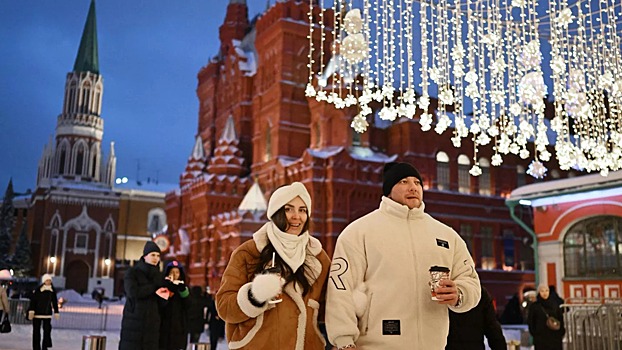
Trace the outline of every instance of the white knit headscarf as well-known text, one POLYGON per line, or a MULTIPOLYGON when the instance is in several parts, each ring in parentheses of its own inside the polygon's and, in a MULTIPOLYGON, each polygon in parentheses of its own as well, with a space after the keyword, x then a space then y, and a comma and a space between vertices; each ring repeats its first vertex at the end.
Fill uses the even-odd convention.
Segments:
MULTIPOLYGON (((306 231, 299 235, 293 235, 282 231, 272 222, 267 228, 267 234, 270 241, 279 255, 287 265, 291 267, 294 272, 305 262, 307 245, 309 241, 309 233, 306 231)), ((295 182, 290 185, 278 188, 271 196, 268 204, 267 215, 270 220, 273 214, 286 204, 295 198, 300 197, 307 207, 307 212, 310 217, 311 213, 311 199, 309 194, 304 185, 299 182, 295 182)))

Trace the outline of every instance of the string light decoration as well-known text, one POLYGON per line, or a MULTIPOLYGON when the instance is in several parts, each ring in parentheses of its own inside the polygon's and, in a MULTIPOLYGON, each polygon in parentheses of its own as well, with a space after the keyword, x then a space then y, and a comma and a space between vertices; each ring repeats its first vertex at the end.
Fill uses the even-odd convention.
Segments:
POLYGON ((562 170, 573 168, 604 174, 622 168, 622 93, 621 24, 618 17, 622 7, 618 0, 580 0, 571 4, 566 0, 550 0, 546 3, 533 0, 441 0, 425 1, 403 0, 311 0, 309 15, 310 28, 309 79, 305 95, 332 104, 337 108, 357 107, 358 112, 350 125, 356 132, 365 133, 373 113, 372 104, 381 105, 377 117, 386 120, 417 117, 423 131, 433 130, 441 134, 451 128, 453 146, 460 147, 466 137, 474 143, 472 176, 481 175, 478 153, 481 147, 492 147, 491 165, 498 167, 509 153, 532 161, 528 173, 537 178, 545 176, 547 169, 544 164, 553 157, 548 146, 554 141, 555 155, 562 170), (546 99, 553 100, 554 111, 545 115, 546 99), (431 96, 438 98, 438 108, 430 110, 431 96), (323 20, 330 13, 331 27, 326 26, 323 20))

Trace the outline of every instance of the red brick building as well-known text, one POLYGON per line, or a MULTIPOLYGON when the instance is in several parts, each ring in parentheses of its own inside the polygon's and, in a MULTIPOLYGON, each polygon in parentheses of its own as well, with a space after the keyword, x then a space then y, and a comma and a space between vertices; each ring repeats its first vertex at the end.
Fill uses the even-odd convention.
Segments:
MULTIPOLYGON (((166 211, 173 248, 169 253, 187 263, 191 283, 217 289, 231 252, 265 221, 265 200, 279 186, 296 181, 305 183, 313 199, 312 233, 322 241, 327 252, 332 255, 336 239, 347 224, 378 207, 381 195, 381 171, 386 162, 396 160, 412 162, 424 177, 426 211, 451 226, 464 237, 473 255, 482 280, 493 292, 500 306, 506 304, 504 299, 528 284, 533 284, 533 256, 529 235, 512 220, 503 202, 513 189, 532 180, 524 175, 529 161, 509 157, 501 167, 490 167, 491 152, 483 151, 477 156, 484 173, 476 178, 469 175, 472 145, 465 143, 462 149, 452 147, 450 130, 441 135, 422 131, 416 119, 395 121, 392 125, 375 117, 366 134, 358 134, 349 127, 356 110, 350 109, 337 110, 331 105, 306 98, 304 92, 308 78, 309 21, 307 1, 278 1, 257 18, 249 19, 245 0, 230 0, 219 32, 220 50, 198 73, 199 116, 196 142, 185 171, 180 178, 180 190, 166 194, 166 211)), ((328 14, 324 19, 327 26, 331 26, 328 14)))

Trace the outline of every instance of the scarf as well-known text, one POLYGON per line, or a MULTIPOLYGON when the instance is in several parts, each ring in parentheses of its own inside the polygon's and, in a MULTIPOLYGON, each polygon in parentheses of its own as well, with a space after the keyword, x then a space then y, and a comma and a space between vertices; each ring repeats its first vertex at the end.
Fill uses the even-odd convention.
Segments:
POLYGON ((52 287, 51 285, 47 285, 43 284, 40 289, 41 292, 46 291, 52 291, 52 287))
POLYGON ((272 244, 279 255, 288 266, 295 272, 305 262, 306 254, 306 248, 309 241, 309 235, 308 230, 298 236, 281 231, 274 223, 270 222, 267 226, 267 235, 269 240, 272 244))

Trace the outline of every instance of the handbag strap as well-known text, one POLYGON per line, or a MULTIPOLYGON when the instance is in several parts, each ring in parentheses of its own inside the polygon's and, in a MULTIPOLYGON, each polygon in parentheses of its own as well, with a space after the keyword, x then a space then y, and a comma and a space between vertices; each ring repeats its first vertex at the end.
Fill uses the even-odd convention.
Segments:
POLYGON ((542 310, 545 314, 547 318, 551 316, 546 312, 546 311, 544 307, 540 304, 540 306, 542 310))

